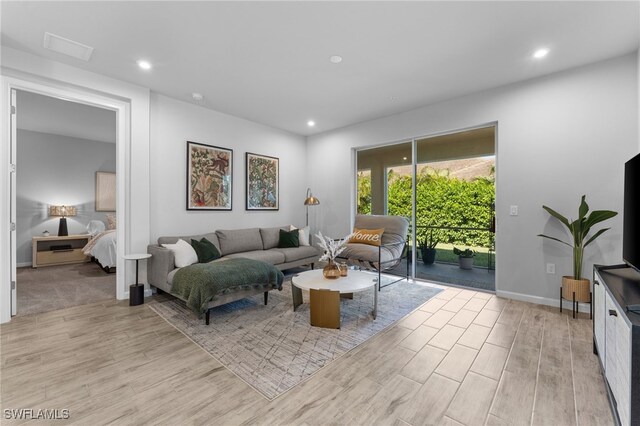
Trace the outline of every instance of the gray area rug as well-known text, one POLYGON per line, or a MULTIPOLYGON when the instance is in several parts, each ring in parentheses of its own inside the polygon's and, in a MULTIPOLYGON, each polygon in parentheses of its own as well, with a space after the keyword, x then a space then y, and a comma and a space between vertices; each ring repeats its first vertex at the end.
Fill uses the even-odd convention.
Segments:
POLYGON ((399 282, 383 289, 379 294, 377 320, 373 320, 371 313, 373 305, 373 290, 353 294, 355 298, 341 300, 341 329, 335 330, 313 327, 309 323, 308 294, 304 294, 304 303, 293 313, 290 277, 287 278, 281 292, 273 291, 269 292, 269 304, 265 306, 261 295, 231 303, 211 310, 211 325, 206 326, 203 319, 198 319, 179 299, 169 298, 147 305, 218 360, 239 377, 270 400, 280 395, 308 378, 320 369, 377 334, 418 307, 441 290, 421 284, 399 282))

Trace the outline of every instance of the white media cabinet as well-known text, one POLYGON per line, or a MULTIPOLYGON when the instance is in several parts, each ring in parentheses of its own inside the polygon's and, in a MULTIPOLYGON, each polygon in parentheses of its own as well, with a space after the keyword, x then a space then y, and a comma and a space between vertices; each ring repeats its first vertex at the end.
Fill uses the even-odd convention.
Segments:
POLYGON ((640 273, 625 265, 605 266, 595 265, 593 281, 593 333, 594 351, 599 357, 606 381, 609 398, 617 423, 621 425, 640 425, 640 313, 628 311, 627 306, 640 304, 640 273))

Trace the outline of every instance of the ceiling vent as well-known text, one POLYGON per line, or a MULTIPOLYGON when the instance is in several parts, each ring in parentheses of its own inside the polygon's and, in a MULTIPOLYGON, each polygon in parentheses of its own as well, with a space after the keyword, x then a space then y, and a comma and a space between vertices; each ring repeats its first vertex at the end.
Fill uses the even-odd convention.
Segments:
POLYGON ((50 50, 85 61, 89 61, 93 51, 92 47, 52 34, 46 31, 44 38, 44 47, 50 50))

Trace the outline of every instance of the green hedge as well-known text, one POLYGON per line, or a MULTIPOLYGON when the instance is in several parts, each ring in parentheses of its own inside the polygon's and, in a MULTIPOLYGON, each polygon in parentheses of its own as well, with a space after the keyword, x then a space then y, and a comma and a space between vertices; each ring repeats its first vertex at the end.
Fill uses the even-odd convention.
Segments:
MULTIPOLYGON (((495 188, 492 176, 488 178, 482 177, 469 181, 449 177, 446 173, 434 171, 425 167, 416 177, 417 189, 417 212, 418 242, 423 239, 427 231, 423 226, 467 227, 488 229, 491 222, 492 210, 491 206, 495 199, 495 188)), ((411 176, 397 174, 390 170, 388 178, 388 214, 411 217, 411 176)), ((491 247, 493 235, 488 231, 450 230, 433 230, 434 237, 443 243, 448 243, 460 246, 491 247)), ((371 180, 369 175, 358 174, 358 211, 366 214, 371 212, 371 180)))

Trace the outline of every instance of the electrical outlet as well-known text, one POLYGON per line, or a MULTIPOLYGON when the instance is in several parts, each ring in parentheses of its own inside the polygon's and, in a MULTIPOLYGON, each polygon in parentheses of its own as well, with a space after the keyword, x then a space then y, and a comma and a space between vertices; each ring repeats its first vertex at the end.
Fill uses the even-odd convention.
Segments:
POLYGON ((547 263, 546 266, 546 272, 549 274, 555 274, 555 264, 553 263, 547 263))
POLYGON ((517 205, 514 205, 510 206, 510 215, 513 216, 517 216, 518 214, 518 207, 517 205))

